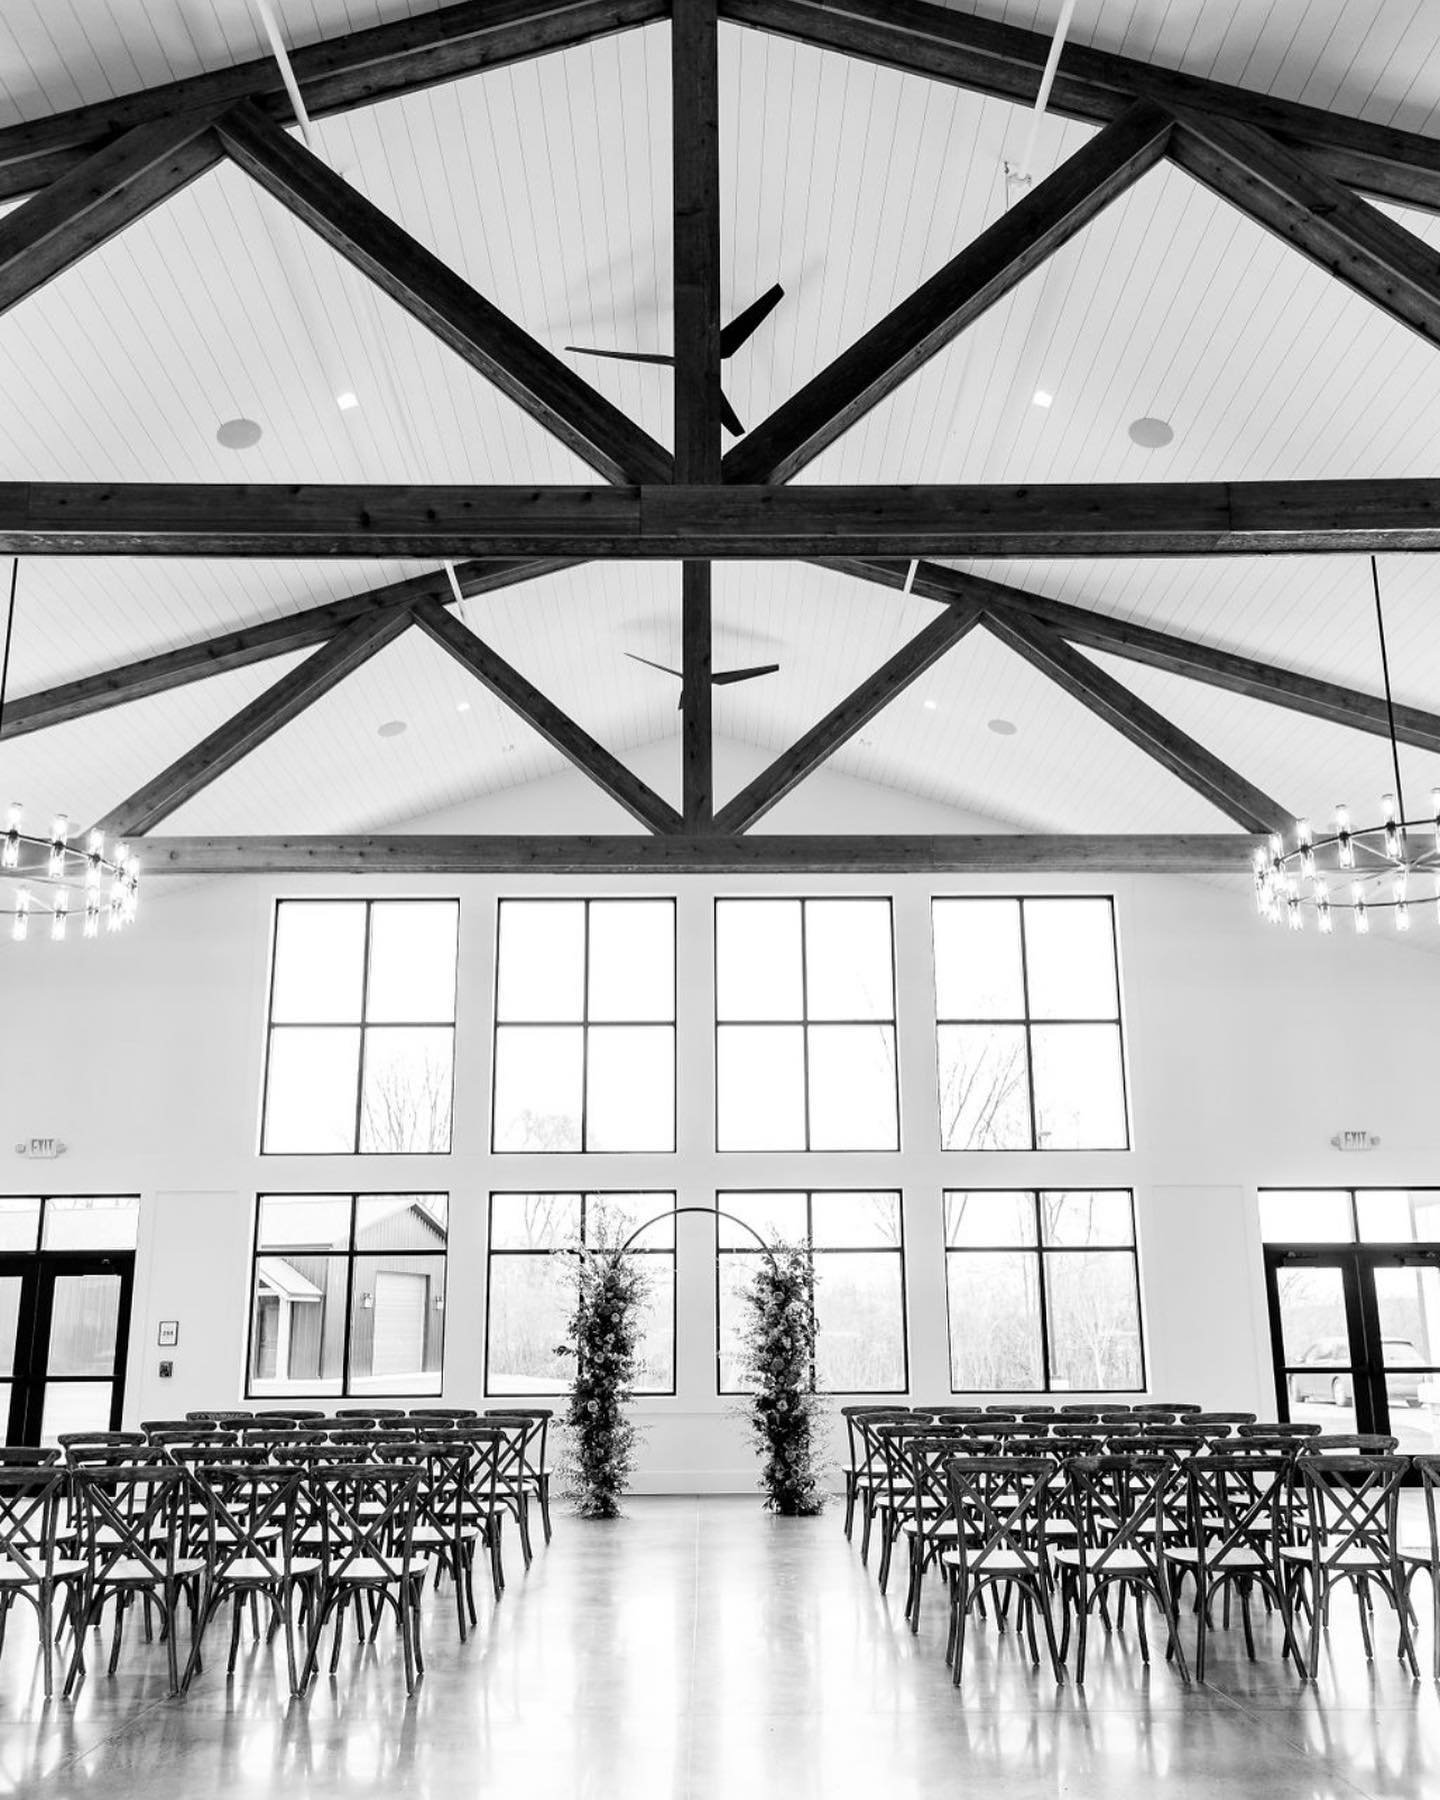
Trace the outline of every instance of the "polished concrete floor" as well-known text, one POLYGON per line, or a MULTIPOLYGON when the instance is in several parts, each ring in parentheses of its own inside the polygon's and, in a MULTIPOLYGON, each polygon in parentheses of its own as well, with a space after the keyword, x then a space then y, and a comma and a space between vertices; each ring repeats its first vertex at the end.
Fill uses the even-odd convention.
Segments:
POLYGON ((392 1633, 371 1649, 348 1648, 338 1674, 291 1704, 264 1648, 247 1648, 233 1679, 214 1661, 183 1700, 165 1698, 163 1652, 134 1643, 113 1680, 93 1673, 74 1702, 43 1703, 25 1630, 13 1625, 0 1662, 0 1792, 37 1800, 92 1794, 105 1800, 209 1800, 209 1796, 492 1795, 501 1800, 839 1799, 944 1794, 1029 1797, 1254 1796, 1269 1800, 1440 1795, 1440 1687, 1428 1678, 1430 1635, 1422 1628, 1423 1681, 1413 1682, 1394 1659, 1393 1631, 1382 1624, 1378 1661, 1367 1665, 1349 1609, 1337 1618, 1318 1687, 1304 1688, 1280 1661, 1277 1634, 1265 1627, 1253 1666, 1235 1633, 1216 1636, 1209 1685, 1186 1692, 1163 1660, 1147 1671, 1131 1635, 1095 1636, 1085 1690, 1061 1689, 987 1626, 974 1631, 963 1690, 952 1690, 943 1659, 943 1607, 933 1604, 917 1638, 903 1624, 899 1591, 884 1599, 833 1518, 774 1521, 747 1499, 635 1500, 628 1519, 608 1526, 558 1518, 555 1541, 511 1587, 461 1647, 446 1594, 427 1596, 427 1675, 407 1702, 392 1633))

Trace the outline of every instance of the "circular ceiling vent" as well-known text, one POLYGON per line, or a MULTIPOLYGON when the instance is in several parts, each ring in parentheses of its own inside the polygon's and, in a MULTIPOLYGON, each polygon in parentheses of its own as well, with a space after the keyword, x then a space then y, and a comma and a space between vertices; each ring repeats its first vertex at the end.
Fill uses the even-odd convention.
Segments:
POLYGON ((399 719, 392 719, 381 723, 377 728, 377 735, 386 738, 394 738, 404 734, 408 727, 406 721, 399 719))
POLYGON ((216 440, 223 447, 236 451, 252 448, 259 442, 263 434, 261 424, 244 416, 222 421, 216 432, 216 440))
POLYGON ((1166 420, 1149 416, 1143 416, 1132 421, 1128 428, 1128 435, 1134 443, 1143 448, 1156 449, 1168 446, 1173 440, 1175 434, 1172 426, 1166 420))

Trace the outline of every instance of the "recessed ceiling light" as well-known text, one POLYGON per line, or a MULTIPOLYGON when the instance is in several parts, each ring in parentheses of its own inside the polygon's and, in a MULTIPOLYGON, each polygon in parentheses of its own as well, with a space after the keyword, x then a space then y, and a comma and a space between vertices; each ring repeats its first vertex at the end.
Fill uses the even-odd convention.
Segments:
POLYGON ((1171 443, 1175 435, 1173 427, 1165 420, 1150 416, 1143 416, 1132 421, 1128 428, 1128 435, 1136 445, 1149 449, 1155 449, 1167 446, 1171 443))
POLYGON ((1049 408, 1053 403, 1054 395, 1046 390, 1041 389, 1034 392, 1033 399, 1033 404, 1042 408, 1049 408))
POLYGON ((356 394, 348 390, 336 395, 336 404, 340 410, 345 411, 356 409, 360 403, 356 394))
POLYGON ((924 709, 929 710, 936 710, 938 703, 933 699, 926 698, 923 702, 924 709))
POLYGON ((457 704, 457 713, 464 713, 471 710, 471 703, 467 700, 463 700, 457 704))
POLYGON ((261 425, 255 421, 244 417, 236 417, 222 422, 216 432, 216 440, 223 447, 233 450, 246 450, 258 443, 263 433, 261 425))
POLYGON ((1017 728, 1012 721, 1002 718, 995 718, 988 721, 988 729, 997 735, 1008 736, 1016 734, 1017 728))
POLYGON ((381 723, 377 728, 377 734, 386 738, 393 738, 403 734, 407 729, 407 721, 399 719, 392 719, 381 723))

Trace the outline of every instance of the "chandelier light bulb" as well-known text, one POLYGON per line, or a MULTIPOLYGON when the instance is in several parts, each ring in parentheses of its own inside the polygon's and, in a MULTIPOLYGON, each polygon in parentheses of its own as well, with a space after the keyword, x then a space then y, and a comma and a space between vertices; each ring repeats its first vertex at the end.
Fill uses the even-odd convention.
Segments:
POLYGON ((1318 930, 1321 935, 1331 935, 1333 931, 1333 923, 1332 910, 1328 899, 1322 897, 1317 903, 1317 922, 1318 930))
POLYGON ((1353 913, 1355 930, 1358 935, 1369 934, 1369 917, 1362 884, 1357 881, 1352 886, 1353 913))
POLYGON ((31 899, 28 889, 19 889, 15 897, 15 906, 12 924, 12 936, 15 942, 25 941, 28 936, 28 928, 31 899))
POLYGON ((68 890, 62 888, 56 892, 51 914, 51 941, 63 941, 66 937, 69 909, 69 897, 68 890))
POLYGON ((1287 921, 1290 931, 1302 931, 1304 927, 1304 919, 1302 907, 1298 898, 1292 895, 1287 901, 1287 921))
POLYGON ((1395 914, 1395 923, 1397 932, 1407 932, 1410 928, 1409 906, 1406 901, 1402 900, 1396 903, 1395 914))
POLYGON ((1340 867, 1348 869, 1354 868, 1354 850, 1348 808, 1344 803, 1338 803, 1335 810, 1335 828, 1338 845, 1338 855, 1340 867))
MULTIPOLYGON (((13 869, 18 867, 21 829, 23 824, 23 810, 19 802, 12 802, 8 808, 6 826, 3 842, 0 846, 0 867, 13 869)), ((1437 817, 1437 832, 1440 832, 1440 817, 1437 817)))

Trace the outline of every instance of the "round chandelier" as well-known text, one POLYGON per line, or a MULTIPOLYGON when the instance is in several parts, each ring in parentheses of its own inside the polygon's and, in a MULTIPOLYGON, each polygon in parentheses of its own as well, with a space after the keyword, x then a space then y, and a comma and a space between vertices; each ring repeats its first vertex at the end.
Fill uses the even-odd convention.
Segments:
MULTIPOLYGON (((67 814, 56 814, 47 837, 25 831, 23 809, 17 802, 10 805, 0 843, 0 920, 9 919, 11 939, 22 942, 30 936, 32 919, 55 941, 65 941, 72 917, 78 917, 83 937, 97 937, 103 917, 108 932, 115 932, 135 921, 138 904, 140 865, 137 857, 118 841, 108 846, 102 833, 92 830, 83 848, 70 842, 71 828, 67 814)), ((18 580, 18 557, 12 569, 3 654, 0 658, 0 732, 3 725, 18 580)))
POLYGON ((1262 919, 1299 931, 1312 914, 1321 934, 1333 933, 1336 915, 1348 915, 1357 935, 1370 933, 1372 916, 1389 916, 1396 931, 1409 931, 1415 902, 1434 899, 1440 911, 1440 787, 1431 790, 1428 816, 1406 817, 1377 562, 1373 555, 1370 560, 1395 788, 1381 797, 1379 822, 1355 825, 1345 804, 1336 805, 1332 829, 1317 836, 1309 820, 1297 819, 1293 847, 1277 831, 1253 857, 1255 903, 1262 919))

